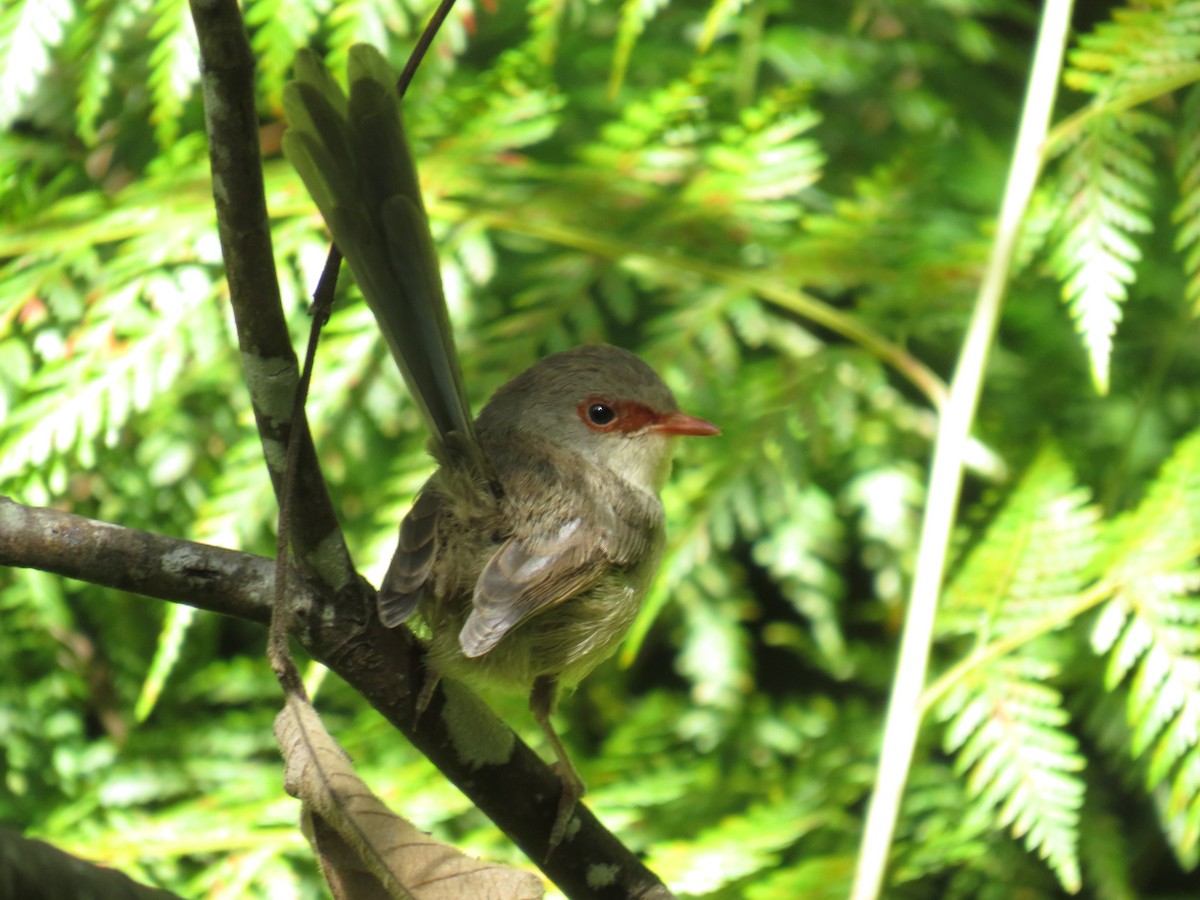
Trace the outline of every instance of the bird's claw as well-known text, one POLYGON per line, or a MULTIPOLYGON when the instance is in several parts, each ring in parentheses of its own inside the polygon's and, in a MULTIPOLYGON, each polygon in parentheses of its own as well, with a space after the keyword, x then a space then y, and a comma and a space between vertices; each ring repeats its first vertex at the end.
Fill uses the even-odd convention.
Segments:
POLYGON ((558 776, 561 784, 561 791, 555 820, 550 833, 547 851, 547 858, 552 854, 565 837, 574 812, 585 791, 584 785, 572 767, 555 764, 553 768, 558 776))
POLYGON ((423 714, 428 707, 441 678, 440 673, 427 665, 424 668, 424 680, 415 704, 413 727, 414 731, 418 728, 423 714))

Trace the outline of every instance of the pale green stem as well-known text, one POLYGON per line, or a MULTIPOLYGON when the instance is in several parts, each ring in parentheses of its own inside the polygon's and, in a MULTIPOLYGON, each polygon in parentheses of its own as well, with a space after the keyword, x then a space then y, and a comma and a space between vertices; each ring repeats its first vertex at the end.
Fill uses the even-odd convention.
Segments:
POLYGON ((919 703, 919 712, 923 715, 957 686, 961 684, 979 667, 1011 653, 1044 635, 1060 629, 1128 587, 1153 576, 1162 571, 1170 571, 1188 564, 1200 554, 1200 540, 1189 543, 1174 556, 1154 558, 1149 569, 1121 569, 1116 575, 1098 582, 1076 596, 1055 605, 1053 611, 1034 620, 1025 626, 978 648, 947 670, 923 691, 919 703))
POLYGON ((994 336, 1016 241, 1042 162, 1043 149, 1062 64, 1072 5, 1071 0, 1050 0, 1045 4, 1015 150, 1000 210, 997 231, 947 400, 940 414, 915 573, 885 725, 880 764, 869 807, 851 895, 854 900, 873 900, 880 895, 904 789, 913 757, 920 721, 920 695, 926 676, 938 598, 943 580, 948 545, 958 500, 969 433, 978 400, 989 348, 994 336))
POLYGON ((1097 98, 1056 125, 1049 133, 1045 141, 1047 158, 1054 157, 1073 142, 1089 121, 1098 116, 1115 114, 1144 104, 1170 94, 1179 89, 1200 81, 1200 64, 1190 64, 1182 67, 1169 78, 1155 81, 1112 98, 1097 98))
POLYGON ((946 387, 936 374, 901 347, 863 324, 852 316, 804 292, 779 283, 779 279, 678 254, 634 246, 615 238, 574 228, 557 222, 533 219, 516 213, 470 209, 445 202, 433 202, 430 207, 436 215, 447 218, 469 218, 495 228, 582 250, 609 259, 628 261, 638 259, 649 261, 662 270, 742 288, 779 307, 789 310, 810 321, 824 326, 862 347, 896 370, 922 393, 935 408, 941 409, 947 397, 946 387))

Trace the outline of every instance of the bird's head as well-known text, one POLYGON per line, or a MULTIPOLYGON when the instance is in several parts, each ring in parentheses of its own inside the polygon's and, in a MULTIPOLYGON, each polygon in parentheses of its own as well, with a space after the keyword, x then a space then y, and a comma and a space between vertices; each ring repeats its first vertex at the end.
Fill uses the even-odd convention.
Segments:
POLYGON ((707 436, 719 434, 717 427, 704 420, 681 413, 671 391, 652 368, 631 352, 609 345, 588 345, 547 356, 500 388, 478 416, 479 432, 496 435, 506 432, 518 433, 571 451, 611 471, 637 487, 657 494, 669 471, 672 437, 684 435, 707 436))

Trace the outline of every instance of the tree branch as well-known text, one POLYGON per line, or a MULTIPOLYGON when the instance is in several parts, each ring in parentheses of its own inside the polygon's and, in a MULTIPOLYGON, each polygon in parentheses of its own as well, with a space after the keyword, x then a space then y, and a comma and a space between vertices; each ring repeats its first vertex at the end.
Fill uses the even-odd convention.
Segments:
POLYGON ((0 898, 98 897, 124 900, 182 900, 177 894, 135 882, 124 874, 69 854, 44 841, 26 838, 8 828, 0 827, 0 898))
MULTIPOLYGON (((268 467, 277 498, 282 495, 287 447, 291 438, 290 416, 298 382, 297 361, 282 309, 265 198, 254 95, 255 59, 248 42, 236 0, 192 0, 191 8, 200 47, 206 123, 219 232, 245 374, 268 467)), ((291 513, 294 545, 304 571, 334 588, 351 588, 358 580, 317 461, 308 427, 300 428, 296 493, 291 513)))
MULTIPOLYGON (((426 679, 422 648, 409 630, 384 628, 373 613, 373 592, 364 586, 359 604, 346 603, 347 592, 316 588, 288 598, 296 636, 308 652, 345 680, 419 749, 540 867, 570 897, 662 899, 670 896, 663 884, 581 804, 564 842, 547 859, 547 840, 556 815, 561 782, 547 764, 466 688, 445 680, 420 717, 415 704, 426 679), (595 883, 595 871, 611 873, 606 884, 595 883)), ((265 625, 269 621, 274 584, 274 560, 105 523, 53 509, 27 507, 0 496, 0 565, 37 569, 146 596, 173 601, 265 625)))
MULTIPOLYGON (((165 600, 174 600, 191 606, 263 624, 269 620, 273 583, 273 560, 253 555, 105 523, 55 509, 27 507, 0 496, 0 565, 37 569, 107 587, 165 600)), ((297 612, 301 614, 313 604, 309 598, 297 612)))

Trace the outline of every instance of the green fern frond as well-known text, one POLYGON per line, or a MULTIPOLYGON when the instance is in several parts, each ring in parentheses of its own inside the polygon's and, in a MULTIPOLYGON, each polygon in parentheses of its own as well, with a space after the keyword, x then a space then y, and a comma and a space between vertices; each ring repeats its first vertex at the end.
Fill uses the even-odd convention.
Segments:
POLYGON ((714 0, 706 16, 698 43, 699 52, 704 53, 708 51, 713 43, 723 30, 747 4, 750 0, 714 0))
POLYGON ((672 597, 687 625, 677 661, 678 670, 690 682, 693 701, 699 706, 731 712, 744 705, 753 688, 750 637, 741 624, 739 610, 745 606, 744 588, 737 584, 729 567, 709 566, 693 569, 688 578, 677 587, 672 597))
POLYGON ((805 832, 818 827, 824 818, 812 812, 798 819, 795 810, 787 804, 758 804, 741 815, 730 816, 684 841, 662 842, 655 847, 649 862, 655 870, 677 893, 708 896, 734 885, 741 879, 756 872, 776 870, 779 864, 779 852, 805 832))
POLYGON ((910 167, 900 160, 892 160, 857 179, 850 193, 833 199, 829 210, 811 212, 805 219, 802 240, 789 250, 789 261, 816 281, 834 285, 839 291, 858 284, 889 285, 900 260, 910 260, 913 252, 912 233, 916 192, 910 167))
POLYGON ((165 148, 173 145, 180 132, 180 116, 186 102, 199 80, 199 50, 189 11, 187 0, 155 0, 154 11, 155 21, 150 30, 150 36, 155 42, 149 60, 150 67, 149 82, 153 103, 151 118, 159 145, 165 148))
POLYGON ((774 221, 794 221, 801 213, 794 196, 820 179, 826 159, 817 142, 804 136, 819 123, 819 116, 792 91, 776 91, 755 106, 742 112, 739 123, 722 128, 717 142, 706 148, 700 173, 688 188, 687 197, 700 207, 731 205, 740 218, 774 221))
MULTIPOLYGON (((1200 828, 1193 810, 1181 810, 1174 791, 1165 786, 1153 792, 1152 798, 1166 838, 1180 865, 1185 871, 1194 871, 1200 864, 1200 828)), ((1200 795, 1200 784, 1194 776, 1191 780, 1193 797, 1200 795)))
POLYGON ((276 519, 277 507, 269 481, 262 477, 263 451, 256 435, 247 434, 224 451, 221 470, 196 512, 191 537, 204 542, 227 547, 255 546, 276 519))
MULTIPOLYGON (((97 443, 110 446, 116 442, 121 427, 132 414, 147 409, 155 398, 168 390, 192 356, 188 343, 193 334, 221 334, 225 328, 217 310, 208 301, 216 287, 200 269, 181 267, 172 272, 136 273, 124 283, 110 282, 104 286, 110 291, 89 311, 92 315, 75 329, 69 348, 43 368, 26 388, 30 395, 17 414, 8 419, 0 452, 0 481, 36 471, 53 457, 75 452, 84 468, 90 468, 97 443)), ((110 264, 109 276, 117 275, 121 260, 110 264)))
MULTIPOLYGON (((1079 889, 1078 828, 1084 789, 1079 773, 1084 763, 1075 739, 1067 728, 1069 719, 1060 692, 1049 684, 1060 673, 1058 642, 1044 638, 970 671, 939 706, 939 717, 949 720, 944 739, 959 772, 969 772, 967 788, 981 807, 994 810, 997 821, 1046 859, 1069 891, 1079 889)), ((947 590, 941 629, 946 633, 975 636, 981 644, 1051 617, 1086 586, 1100 544, 1096 511, 1086 492, 1076 487, 1070 469, 1057 451, 1049 447, 1040 453, 947 590)))
POLYGON ((86 6, 87 14, 76 24, 67 40, 68 51, 81 60, 76 91, 75 119, 77 132, 87 145, 92 146, 97 142, 97 125, 104 111, 105 102, 113 95, 115 69, 117 65, 117 54, 149 4, 147 0, 140 2, 121 2, 117 0, 91 0, 86 6))
POLYGON ((1143 112, 1127 111, 1122 113, 1097 115, 1087 122, 1081 135, 1064 160, 1058 191, 1061 207, 1056 244, 1051 254, 1051 265, 1062 284, 1062 294, 1089 355, 1094 383, 1100 393, 1107 393, 1113 337, 1130 284, 1135 280, 1134 266, 1142 257, 1134 236, 1151 231, 1150 196, 1155 180, 1151 152, 1142 135, 1162 132, 1162 121, 1143 112))
POLYGON ((670 0, 623 0, 622 4, 611 72, 608 87, 609 98, 615 97, 623 84, 634 46, 648 23, 663 9, 669 4, 670 0))
POLYGON ((245 20, 252 34, 252 46, 256 54, 259 79, 259 91, 269 108, 277 112, 282 112, 282 97, 284 84, 290 79, 292 66, 298 49, 309 44, 311 38, 321 24, 324 4, 306 0, 285 3, 280 0, 256 0, 246 5, 245 20))
POLYGON ((897 896, 905 896, 904 885, 930 875, 944 874, 947 860, 954 860, 957 865, 969 862, 971 868, 984 867, 995 843, 1008 840, 996 832, 990 810, 982 810, 970 800, 961 781, 945 760, 924 758, 914 762, 903 800, 891 885, 897 896))
POLYGON ((1182 439, 1137 508, 1112 522, 1106 535, 1108 568, 1104 577, 1117 585, 1170 573, 1188 573, 1193 559, 1200 554, 1200 430, 1182 439))
POLYGON ((974 635, 980 644, 1033 624, 1042 617, 1054 615, 1063 603, 1077 596, 1089 582, 1093 560, 1101 548, 1098 510, 1090 503, 1087 491, 1075 486, 1069 467, 1056 449, 1043 449, 947 589, 941 626, 943 633, 974 635))
POLYGON ((176 603, 168 609, 164 624, 160 632, 154 656, 135 705, 134 714, 136 721, 143 722, 148 718, 158 701, 168 678, 180 658, 188 631, 197 614, 197 609, 176 603))
POLYGON ((1200 3, 1165 1, 1133 4, 1115 9, 1112 20, 1101 24, 1091 33, 1081 37, 1078 48, 1069 54, 1069 66, 1064 75, 1065 83, 1071 88, 1096 94, 1100 102, 1142 102, 1200 79, 1200 3))
POLYGON ((1172 819, 1181 825, 1175 850, 1182 858, 1196 854, 1200 837, 1200 654, 1200 575, 1148 577, 1130 584, 1104 607, 1092 636, 1096 652, 1110 656, 1106 679, 1109 689, 1128 681, 1127 715, 1132 731, 1129 750, 1134 757, 1146 754, 1146 786, 1160 795, 1159 811, 1168 834, 1172 819))
POLYGON ((1175 167, 1175 175, 1180 199, 1171 215, 1176 228, 1175 247, 1182 255, 1186 280, 1185 297, 1190 304, 1194 315, 1200 315, 1200 87, 1195 87, 1188 91, 1181 110, 1175 167))
MULTIPOLYGON (((463 161, 471 159, 473 163, 538 143, 546 139, 559 124, 563 98, 553 84, 542 76, 531 60, 539 49, 532 40, 506 53, 466 96, 460 97, 455 117, 449 121, 437 107, 427 111, 430 116, 427 124, 419 107, 412 110, 415 124, 414 133, 425 129, 434 134, 442 133, 453 141, 446 149, 463 161)), ((449 158, 443 166, 435 155, 423 169, 431 182, 438 182, 445 177, 462 177, 462 162, 458 161, 457 168, 449 158)), ((454 186, 447 184, 447 193, 455 192, 454 186)))
POLYGON ((804 620, 822 660, 836 673, 847 675, 850 669, 845 638, 841 629, 839 602, 844 594, 844 585, 839 574, 845 532, 834 499, 817 485, 803 485, 787 480, 787 472, 779 471, 781 477, 774 490, 761 488, 763 517, 766 521, 766 533, 752 544, 754 560, 771 572, 787 598, 804 620))
POLYGON ((1059 675, 1058 664, 1028 656, 1011 656, 979 670, 945 699, 941 711, 949 720, 945 736, 946 751, 956 754, 955 768, 968 776, 967 790, 982 808, 993 810, 997 821, 1046 859, 1067 891, 1077 891, 1081 885, 1078 855, 1079 815, 1085 789, 1079 773, 1085 765, 1077 741, 1067 728, 1069 718, 1060 692, 1046 683, 1059 675))
POLYGON ((853 511, 863 567, 872 575, 876 595, 886 605, 898 609, 904 601, 904 595, 916 550, 925 493, 924 474, 917 466, 873 466, 848 482, 842 493, 841 503, 853 511))
POLYGON ((7 129, 16 118, 22 114, 25 101, 34 93, 51 64, 51 51, 62 39, 66 28, 76 13, 75 6, 68 0, 13 0, 0 13, 0 128, 7 129))
POLYGON ((1182 441, 1137 509, 1113 523, 1109 566, 1104 576, 1117 587, 1111 599, 1102 609, 1091 634, 1095 652, 1108 657, 1106 685, 1110 691, 1123 684, 1128 693, 1129 750, 1134 757, 1144 757, 1147 785, 1155 795, 1164 829, 1181 861, 1200 853, 1200 575, 1194 560, 1200 551, 1200 436, 1199 432, 1182 441))
POLYGON ((551 65, 556 57, 560 39, 560 24, 568 6, 567 0, 531 0, 527 6, 530 31, 529 45, 538 60, 544 65, 551 65))
MULTIPOLYGON (((327 53, 323 61, 331 72, 345 72, 348 64, 351 47, 359 43, 371 43, 387 57, 397 38, 407 38, 420 30, 432 5, 426 5, 417 0, 397 4, 396 0, 346 0, 332 4, 323 26, 330 28, 327 53)), ((438 46, 444 48, 447 56, 457 56, 463 45, 463 16, 472 14, 473 6, 460 7, 447 18, 438 34, 438 46)), ((430 54, 423 65, 423 71, 436 64, 442 54, 430 54)))
POLYGON ((644 98, 624 105, 620 120, 605 124, 599 139, 581 149, 580 156, 593 168, 625 175, 660 186, 681 181, 698 163, 700 156, 699 144, 711 134, 708 105, 701 99, 705 89, 705 73, 701 67, 688 78, 675 79, 644 98))
POLYGON ((820 343, 809 330, 794 320, 779 315, 778 310, 739 286, 730 285, 727 289, 721 290, 721 295, 730 299, 724 302, 725 312, 738 338, 748 347, 758 349, 770 347, 789 357, 801 359, 811 356, 819 348, 820 343))

